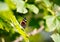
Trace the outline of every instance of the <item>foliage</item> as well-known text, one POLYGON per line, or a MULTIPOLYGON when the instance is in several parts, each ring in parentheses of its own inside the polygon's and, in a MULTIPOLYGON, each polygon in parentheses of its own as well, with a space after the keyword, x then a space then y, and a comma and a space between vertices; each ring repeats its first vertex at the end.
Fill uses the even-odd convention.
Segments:
MULTIPOLYGON (((24 37, 25 42, 29 42, 29 38, 27 37, 29 37, 24 28, 22 28, 20 24, 25 16, 27 18, 27 22, 26 26, 27 24, 26 28, 30 28, 27 30, 29 33, 29 29, 30 29, 34 28, 32 29, 38 28, 36 29, 40 28, 41 24, 40 26, 42 20, 43 23, 44 21, 43 27, 44 25, 44 30, 48 32, 53 32, 53 35, 52 33, 51 37, 54 42, 60 42, 59 38, 60 40, 60 3, 59 5, 60 0, 0 0, 0 33, 1 37, 4 37, 5 39, 11 39, 12 37, 13 40, 8 41, 11 42, 20 35, 22 35, 23 39, 24 37), (5 36, 8 34, 7 38, 5 36), (16 34, 18 35, 15 35, 16 34)), ((31 38, 30 39, 31 41, 31 38)))
POLYGON ((51 37, 53 38, 54 42, 60 42, 60 41, 59 38, 60 40, 60 35, 58 34, 53 34, 51 37))

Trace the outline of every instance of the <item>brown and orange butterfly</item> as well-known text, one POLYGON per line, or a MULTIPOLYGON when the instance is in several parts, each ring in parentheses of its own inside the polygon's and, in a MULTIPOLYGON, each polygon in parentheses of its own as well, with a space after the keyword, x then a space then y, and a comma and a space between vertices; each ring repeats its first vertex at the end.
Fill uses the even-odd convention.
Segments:
POLYGON ((25 16, 24 18, 21 23, 20 23, 23 28, 27 27, 26 26, 27 20, 25 16))

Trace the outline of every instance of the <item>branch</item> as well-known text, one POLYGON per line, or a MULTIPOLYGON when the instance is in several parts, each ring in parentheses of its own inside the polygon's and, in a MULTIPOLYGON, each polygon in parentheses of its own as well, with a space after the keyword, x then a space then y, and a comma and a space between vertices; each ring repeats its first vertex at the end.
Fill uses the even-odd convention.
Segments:
MULTIPOLYGON (((44 28, 44 26, 42 26, 38 29, 34 29, 32 32, 28 33, 29 37, 37 34, 43 30, 44 28)), ((21 42, 23 39, 23 37, 21 36, 19 37, 15 40, 12 42, 19 42, 20 41, 21 42)))

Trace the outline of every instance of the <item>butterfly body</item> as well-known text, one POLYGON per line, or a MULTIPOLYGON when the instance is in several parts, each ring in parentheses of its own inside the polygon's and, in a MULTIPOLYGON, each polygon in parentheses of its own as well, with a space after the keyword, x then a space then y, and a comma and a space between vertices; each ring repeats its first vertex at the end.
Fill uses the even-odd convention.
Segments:
POLYGON ((26 18, 24 18, 21 23, 21 25, 24 29, 26 26, 26 22, 27 22, 26 18))

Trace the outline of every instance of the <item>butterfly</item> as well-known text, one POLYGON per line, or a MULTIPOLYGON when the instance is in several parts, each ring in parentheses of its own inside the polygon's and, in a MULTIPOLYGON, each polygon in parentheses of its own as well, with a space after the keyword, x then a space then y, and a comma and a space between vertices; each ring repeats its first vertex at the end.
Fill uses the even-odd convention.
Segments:
POLYGON ((21 25, 23 28, 27 28, 26 27, 27 20, 25 16, 21 23, 21 25))

